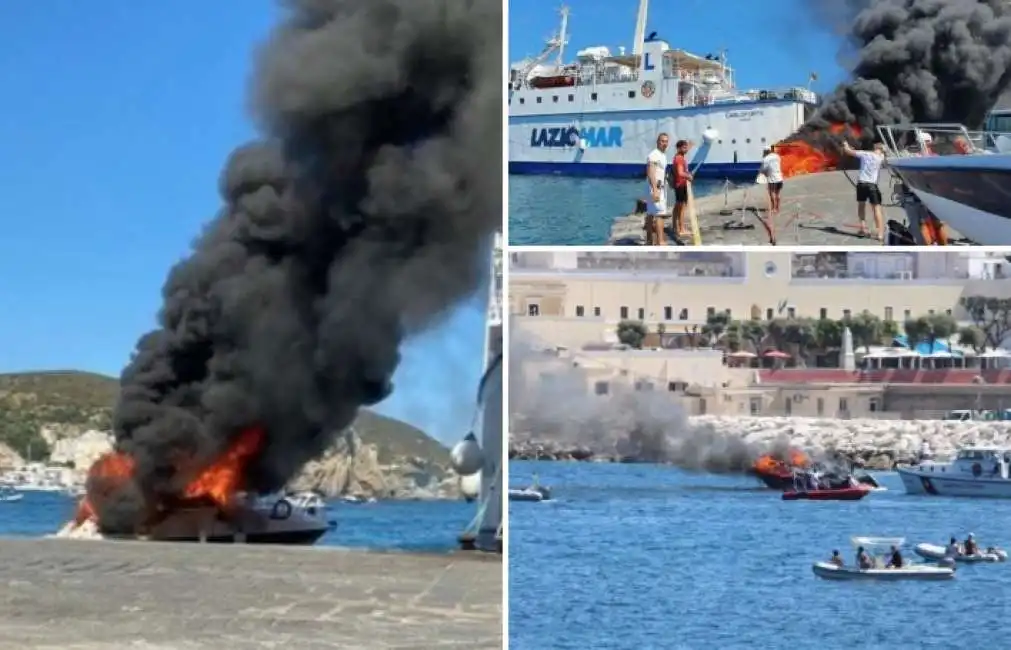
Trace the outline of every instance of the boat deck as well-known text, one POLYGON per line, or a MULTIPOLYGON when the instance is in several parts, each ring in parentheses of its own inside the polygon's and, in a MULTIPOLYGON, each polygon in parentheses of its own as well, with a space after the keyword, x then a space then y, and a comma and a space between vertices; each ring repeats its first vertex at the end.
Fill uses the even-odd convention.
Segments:
POLYGON ((147 650, 176 650, 284 648, 288 650, 404 648, 502 648, 502 565, 499 555, 384 553, 358 550, 41 539, 0 539, 0 580, 6 585, 0 604, 0 637, 3 647, 24 649, 113 650, 140 648, 147 650))
MULTIPOLYGON (((847 246, 881 246, 876 239, 859 237, 854 186, 857 172, 833 171, 795 177, 786 180, 782 194, 782 210, 776 222, 777 244, 782 245, 847 246)), ((767 218, 767 193, 764 185, 750 184, 731 188, 717 194, 695 198, 703 245, 768 245, 768 233, 760 220, 767 218), (724 224, 743 222, 749 229, 727 229, 724 224)), ((631 214, 615 218, 608 239, 608 245, 644 246, 643 215, 631 214)), ((905 223, 905 210, 892 201, 891 176, 883 173, 879 182, 884 202, 884 220, 892 219, 905 223)), ((949 238, 954 242, 963 236, 949 228, 949 238)), ((873 229, 873 216, 868 206, 868 227, 873 229)))

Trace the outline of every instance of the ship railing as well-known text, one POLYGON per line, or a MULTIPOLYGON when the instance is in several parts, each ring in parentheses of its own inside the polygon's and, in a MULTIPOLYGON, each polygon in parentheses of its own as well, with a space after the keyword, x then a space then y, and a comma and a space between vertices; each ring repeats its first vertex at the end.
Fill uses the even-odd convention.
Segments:
POLYGON ((909 123, 877 126, 877 131, 889 157, 896 158, 941 155, 960 155, 988 153, 1011 153, 1011 133, 991 131, 971 130, 959 123, 909 123))

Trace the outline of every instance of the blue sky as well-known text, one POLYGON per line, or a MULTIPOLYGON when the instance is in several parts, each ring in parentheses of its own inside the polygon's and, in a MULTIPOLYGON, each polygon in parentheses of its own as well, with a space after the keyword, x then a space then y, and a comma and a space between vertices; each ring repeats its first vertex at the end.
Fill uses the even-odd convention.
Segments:
MULTIPOLYGON (((0 5, 0 166, 2 232, 0 249, 0 372, 33 369, 79 369, 117 375, 132 351, 137 336, 153 326, 166 270, 185 254, 194 236, 219 207, 217 180, 228 151, 254 135, 244 109, 253 46, 267 33, 276 15, 274 1, 208 2, 193 0, 4 0, 0 5)), ((409 345, 396 382, 399 390, 378 410, 415 423, 444 442, 456 442, 470 422, 480 368, 484 332, 481 307, 475 303, 459 310, 444 326, 409 345)))
MULTIPOLYGON (((831 89, 845 77, 837 58, 839 40, 822 27, 815 26, 803 6, 811 0, 777 0, 773 2, 757 2, 753 0, 652 0, 649 9, 646 33, 654 31, 672 46, 699 54, 715 53, 726 47, 730 65, 735 68, 738 86, 743 88, 780 87, 807 84, 809 72, 818 72, 819 79, 811 88, 819 92, 831 89)), ((566 0, 570 8, 568 58, 587 46, 605 45, 616 53, 619 45, 631 52, 638 4, 637 0, 566 0)), ((555 0, 509 0, 509 33, 510 61, 516 61, 539 52, 546 37, 558 29, 560 3, 555 0)))

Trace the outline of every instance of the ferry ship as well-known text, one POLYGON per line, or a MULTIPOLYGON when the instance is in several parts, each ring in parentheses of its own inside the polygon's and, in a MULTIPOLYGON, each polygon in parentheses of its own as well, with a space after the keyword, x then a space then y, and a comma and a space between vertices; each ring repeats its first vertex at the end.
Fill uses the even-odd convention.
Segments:
POLYGON ((807 87, 739 91, 725 53, 701 56, 673 48, 654 33, 645 34, 648 0, 640 0, 631 55, 621 47, 616 55, 603 45, 580 50, 573 64, 564 61, 570 11, 562 6, 560 30, 548 40, 540 54, 511 65, 509 96, 509 172, 516 174, 553 174, 602 177, 642 177, 646 157, 660 132, 669 133, 672 142, 683 138, 695 144, 689 160, 698 177, 726 177, 756 174, 765 148, 795 133, 814 111, 818 96, 807 87))

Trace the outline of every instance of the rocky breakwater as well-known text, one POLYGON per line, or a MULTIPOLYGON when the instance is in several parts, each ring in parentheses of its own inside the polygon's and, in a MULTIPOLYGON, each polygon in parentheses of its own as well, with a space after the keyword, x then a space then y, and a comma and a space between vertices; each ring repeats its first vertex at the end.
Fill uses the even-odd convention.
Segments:
MULTIPOLYGON (((984 445, 1011 447, 1011 422, 953 421, 923 420, 919 421, 855 419, 851 420, 778 417, 699 416, 688 419, 687 430, 677 432, 678 443, 696 436, 724 449, 731 442, 736 450, 750 449, 756 457, 764 453, 793 447, 804 451, 815 458, 838 459, 859 467, 882 470, 892 469, 895 464, 916 461, 925 444, 937 457, 948 457, 961 447, 984 445)), ((565 444, 549 440, 538 440, 534 433, 511 438, 509 452, 511 460, 586 460, 612 462, 648 460, 623 451, 622 439, 609 447, 591 449, 575 444, 565 444)))

